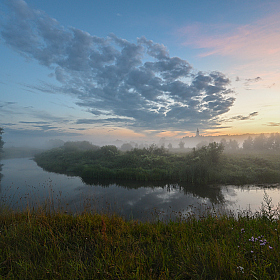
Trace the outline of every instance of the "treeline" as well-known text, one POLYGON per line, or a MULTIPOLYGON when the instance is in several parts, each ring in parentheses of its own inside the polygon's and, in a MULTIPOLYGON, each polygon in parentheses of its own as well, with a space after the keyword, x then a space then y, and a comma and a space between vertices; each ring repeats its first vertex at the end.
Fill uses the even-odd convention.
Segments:
POLYGON ((35 156, 35 160, 39 166, 49 171, 72 175, 80 176, 85 182, 96 181, 105 179, 114 180, 159 181, 164 181, 172 183, 178 183, 182 182, 200 185, 214 183, 242 184, 253 183, 273 183, 280 182, 280 162, 279 157, 261 158, 254 156, 245 156, 227 155, 223 154, 224 146, 220 143, 213 142, 198 149, 192 149, 192 151, 186 154, 177 154, 171 153, 163 147, 157 147, 156 144, 144 149, 134 148, 133 150, 124 152, 111 145, 100 147, 93 145, 88 142, 66 142, 62 147, 56 148, 42 153, 35 156))
POLYGON ((269 136, 265 136, 264 134, 260 134, 260 135, 254 138, 253 139, 250 135, 243 143, 243 149, 247 151, 253 150, 266 151, 280 151, 280 134, 278 133, 269 134, 271 135, 269 136))
POLYGON ((273 133, 268 136, 264 135, 266 134, 261 134, 255 137, 250 136, 243 142, 241 148, 236 140, 229 139, 231 140, 227 141, 226 139, 222 139, 220 143, 224 146, 226 152, 227 151, 242 151, 246 152, 250 151, 265 152, 274 151, 272 152, 279 151, 280 151, 280 134, 278 133, 273 133))
POLYGON ((133 150, 124 152, 119 150, 116 146, 110 145, 100 147, 92 145, 87 142, 67 142, 61 147, 47 151, 35 156, 35 160, 38 165, 49 171, 68 174, 77 175, 88 181, 88 179, 116 179, 146 181, 160 181, 185 182, 202 184, 215 181, 215 175, 218 171, 220 158, 224 147, 220 144, 212 143, 199 149, 194 149, 191 153, 183 155, 173 154, 169 153, 165 148, 152 145, 150 147, 141 149, 135 148, 133 150))

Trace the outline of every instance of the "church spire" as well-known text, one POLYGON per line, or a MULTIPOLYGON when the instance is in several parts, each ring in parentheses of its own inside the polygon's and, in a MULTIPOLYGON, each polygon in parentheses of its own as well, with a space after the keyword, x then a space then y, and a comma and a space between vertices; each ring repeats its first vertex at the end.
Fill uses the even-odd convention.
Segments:
POLYGON ((197 127, 196 136, 197 137, 201 136, 199 134, 199 129, 197 127))

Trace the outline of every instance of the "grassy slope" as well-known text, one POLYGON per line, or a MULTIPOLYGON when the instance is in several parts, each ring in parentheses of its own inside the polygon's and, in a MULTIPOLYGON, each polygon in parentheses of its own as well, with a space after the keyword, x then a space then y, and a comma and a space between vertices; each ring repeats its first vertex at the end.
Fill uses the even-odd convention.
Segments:
POLYGON ((183 221, 164 223, 160 222, 150 223, 142 223, 135 221, 124 221, 121 217, 85 213, 78 216, 73 216, 60 213, 48 213, 44 211, 38 210, 34 212, 26 211, 21 213, 1 212, 0 219, 0 279, 241 279, 280 279, 280 246, 279 233, 280 229, 279 216, 276 220, 265 211, 257 217, 252 217, 245 215, 236 218, 228 216, 222 216, 218 218, 212 215, 207 215, 198 220, 191 216, 183 221))

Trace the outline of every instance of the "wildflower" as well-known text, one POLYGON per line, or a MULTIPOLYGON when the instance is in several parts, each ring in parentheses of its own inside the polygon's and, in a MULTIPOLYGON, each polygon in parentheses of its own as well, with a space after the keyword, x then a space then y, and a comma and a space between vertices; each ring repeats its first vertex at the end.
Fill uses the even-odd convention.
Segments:
POLYGON ((269 249, 273 249, 273 247, 271 246, 269 246, 269 249))
POLYGON ((245 231, 245 229, 243 227, 241 230, 241 233, 244 233, 245 231))
POLYGON ((254 251, 251 251, 251 253, 254 253, 254 251))
POLYGON ((253 242, 257 241, 257 237, 256 240, 253 236, 248 240, 252 242, 253 242))

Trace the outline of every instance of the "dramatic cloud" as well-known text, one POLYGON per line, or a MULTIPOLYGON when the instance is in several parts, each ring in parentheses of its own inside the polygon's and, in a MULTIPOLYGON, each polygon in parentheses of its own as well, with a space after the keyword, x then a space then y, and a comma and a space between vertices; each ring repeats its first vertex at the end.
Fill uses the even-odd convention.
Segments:
POLYGON ((1 35, 4 42, 13 49, 29 59, 34 59, 43 65, 53 70, 53 75, 62 86, 47 85, 49 84, 30 86, 34 89, 55 93, 60 92, 74 96, 79 99, 78 105, 86 108, 92 115, 92 119, 79 119, 76 124, 91 124, 106 125, 110 123, 131 128, 137 131, 150 130, 176 130, 185 129, 192 130, 198 127, 208 128, 218 124, 217 120, 219 116, 229 111, 235 100, 229 87, 230 83, 229 79, 219 72, 203 73, 194 71, 187 61, 177 57, 170 57, 167 48, 143 37, 138 39, 135 44, 111 34, 106 38, 97 37, 76 28, 65 29, 55 19, 51 18, 42 11, 30 9, 23 0, 10 0, 8 4, 11 12, 9 16, 3 20, 1 27, 1 35))

